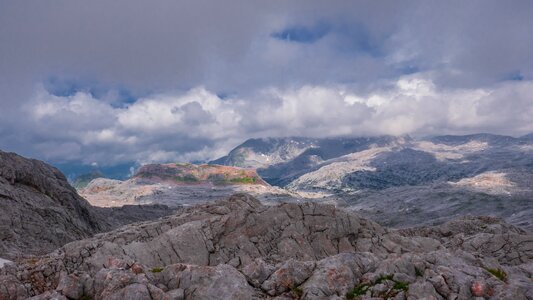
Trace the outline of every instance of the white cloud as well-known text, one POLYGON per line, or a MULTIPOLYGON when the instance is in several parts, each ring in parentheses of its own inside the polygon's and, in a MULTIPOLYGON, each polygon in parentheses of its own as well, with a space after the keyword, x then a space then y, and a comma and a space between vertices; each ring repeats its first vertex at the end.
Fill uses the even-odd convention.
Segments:
POLYGON ((490 89, 440 89, 433 83, 429 74, 402 76, 391 88, 382 88, 365 95, 351 91, 349 87, 340 85, 322 86, 307 85, 291 89, 266 89, 252 95, 247 99, 233 98, 223 99, 202 87, 195 88, 181 94, 158 94, 145 97, 126 107, 115 107, 86 93, 80 93, 67 97, 57 97, 39 89, 34 100, 26 108, 32 118, 27 124, 32 139, 46 141, 37 145, 49 159, 62 159, 67 153, 57 148, 73 150, 67 157, 103 164, 134 160, 142 163, 179 160, 195 160, 212 159, 224 154, 232 147, 249 137, 268 136, 299 136, 320 137, 344 135, 411 134, 415 135, 453 133, 457 134, 479 132, 489 128, 494 132, 519 135, 533 131, 533 82, 507 82, 490 89))
POLYGON ((95 0, 82 3, 70 1, 39 2, 15 1, 1 4, 0 21, 0 148, 39 158, 74 159, 107 164, 130 159, 141 161, 173 159, 191 160, 218 156, 247 137, 293 135, 317 136, 403 133, 426 134, 484 132, 518 134, 531 132, 533 62, 532 1, 471 1, 467 3, 431 2, 417 0, 382 3, 377 1, 207 1, 168 1, 164 3, 134 0, 101 1, 95 0), (324 31, 320 38, 311 42, 278 39, 272 34, 297 27, 314 35, 317 28, 324 31), (33 89, 40 82, 44 82, 45 88, 33 89), (184 93, 174 93, 175 89, 188 90, 184 93), (221 100, 217 94, 231 95, 221 100), (131 105, 123 107, 124 97, 131 105))

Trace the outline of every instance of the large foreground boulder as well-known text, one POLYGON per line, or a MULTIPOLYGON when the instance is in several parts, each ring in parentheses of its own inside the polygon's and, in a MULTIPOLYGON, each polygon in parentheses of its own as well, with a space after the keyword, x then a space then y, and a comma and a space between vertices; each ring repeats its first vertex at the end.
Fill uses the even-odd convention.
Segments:
POLYGON ((266 298, 289 299, 352 299, 376 297, 382 299, 469 299, 475 297, 498 299, 531 299, 533 295, 533 235, 497 220, 480 218, 462 219, 463 225, 446 224, 439 228, 414 229, 410 231, 390 231, 373 222, 332 206, 311 203, 265 206, 251 196, 239 194, 224 200, 185 209, 177 214, 154 221, 133 224, 83 240, 71 243, 48 255, 7 265, 0 272, 0 299, 66 299, 257 299, 266 298), (507 234, 507 240, 514 252, 486 251, 483 241, 499 240, 501 234, 507 234))
POLYGON ((0 212, 0 257, 16 257, 19 253, 31 254, 38 243, 40 250, 36 254, 49 252, 68 242, 85 238, 106 228, 91 211, 90 206, 83 198, 79 197, 60 171, 40 161, 27 159, 12 153, 0 152, 0 212))
POLYGON ((148 206, 141 208, 133 206, 111 209, 93 208, 86 200, 79 196, 74 188, 70 186, 65 177, 59 170, 41 161, 25 158, 13 153, 0 152, 0 258, 14 259, 29 255, 46 254, 69 242, 90 237, 96 233, 110 230, 127 223, 159 217, 171 213, 166 206, 148 206))

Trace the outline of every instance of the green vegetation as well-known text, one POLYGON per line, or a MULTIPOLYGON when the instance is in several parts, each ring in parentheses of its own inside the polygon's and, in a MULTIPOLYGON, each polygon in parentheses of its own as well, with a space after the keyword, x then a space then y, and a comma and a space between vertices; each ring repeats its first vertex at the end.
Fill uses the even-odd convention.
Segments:
POLYGON ((423 272, 417 268, 415 268, 415 275, 418 277, 423 277, 423 272))
POLYGON ((393 289, 396 290, 400 290, 407 291, 408 289, 408 283, 399 281, 394 281, 393 289))
POLYGON ((234 178, 230 179, 230 182, 235 183, 249 184, 253 184, 256 183, 257 179, 256 177, 236 177, 238 178, 234 178))
POLYGON ((182 176, 177 176, 176 179, 177 181, 190 183, 194 182, 198 182, 199 180, 194 175, 190 174, 186 174, 182 176))
POLYGON ((376 279, 373 283, 369 284, 370 283, 363 283, 358 285, 353 289, 346 294, 346 299, 351 300, 356 299, 357 297, 365 295, 374 285, 385 283, 386 281, 390 281, 393 283, 392 287, 387 292, 379 296, 387 299, 393 297, 397 294, 402 291, 407 291, 409 288, 409 284, 405 282, 394 280, 392 274, 387 275, 382 275, 376 279))
POLYGON ((163 268, 159 267, 156 267, 150 270, 152 271, 150 272, 155 273, 159 273, 163 271, 163 268))
POLYGON ((291 288, 291 292, 297 296, 299 300, 303 294, 303 290, 300 288, 296 286, 295 286, 291 288))
POLYGON ((508 276, 507 278, 507 274, 504 270, 497 268, 499 269, 493 269, 487 268, 486 270, 494 276, 501 280, 501 281, 506 282, 507 282, 508 276))
POLYGON ((387 280, 392 281, 393 281, 393 275, 381 275, 375 282, 374 284, 380 284, 387 280))
POLYGON ((355 288, 348 292, 347 291, 346 297, 348 300, 352 300, 356 298, 357 296, 361 296, 366 294, 370 287, 370 285, 366 284, 359 284, 359 285, 355 287, 355 288))

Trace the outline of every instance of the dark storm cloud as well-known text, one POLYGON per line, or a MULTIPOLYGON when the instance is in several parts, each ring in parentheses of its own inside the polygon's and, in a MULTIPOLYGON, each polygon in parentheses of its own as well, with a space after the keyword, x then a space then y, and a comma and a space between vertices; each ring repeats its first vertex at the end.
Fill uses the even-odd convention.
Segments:
POLYGON ((529 1, 447 1, 136 1, 0 1, 0 148, 51 160, 81 160, 85 162, 113 163, 130 160, 142 162, 216 157, 245 138, 255 136, 306 135, 311 136, 402 133, 428 134, 488 131, 497 133, 520 134, 533 130, 532 111, 533 39, 529 31, 533 26, 533 3, 529 1))

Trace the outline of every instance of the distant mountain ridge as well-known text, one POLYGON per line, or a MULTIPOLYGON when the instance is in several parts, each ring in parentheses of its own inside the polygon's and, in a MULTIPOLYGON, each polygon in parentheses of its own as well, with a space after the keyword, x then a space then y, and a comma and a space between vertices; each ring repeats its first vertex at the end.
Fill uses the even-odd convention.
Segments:
POLYGON ((248 168, 258 168, 270 166, 270 165, 284 162, 293 159, 306 150, 313 147, 318 143, 317 139, 294 137, 288 137, 284 138, 260 138, 247 140, 242 144, 233 149, 228 155, 209 162, 211 164, 227 165, 248 168))
POLYGON ((305 174, 317 171, 324 166, 343 162, 345 167, 350 160, 357 159, 354 154, 371 149, 382 149, 371 160, 367 161, 368 166, 360 170, 356 168, 345 168, 348 173, 342 181, 346 184, 355 183, 354 177, 349 177, 350 173, 366 174, 379 176, 380 170, 392 170, 394 167, 404 169, 409 173, 397 173, 399 182, 392 185, 417 184, 437 180, 453 180, 476 175, 491 169, 513 168, 518 166, 529 165, 520 156, 528 157, 527 148, 531 143, 530 134, 518 138, 491 134, 474 134, 472 135, 456 136, 450 135, 429 137, 415 140, 408 136, 395 137, 391 136, 340 138, 326 138, 318 139, 298 137, 284 138, 249 139, 234 149, 226 156, 211 162, 226 165, 237 165, 257 168, 258 174, 270 184, 280 186, 287 186, 305 174), (457 160, 464 159, 466 155, 480 164, 468 162, 468 168, 459 165, 457 160), (500 161, 506 153, 514 157, 511 161, 500 161), (496 161, 494 166, 489 166, 491 159, 496 161), (410 174, 421 178, 409 178, 410 174), (429 174, 434 171, 443 175, 429 174))
MULTIPOLYGON (((533 229, 533 204, 530 200, 533 196, 533 134, 517 137, 488 134, 474 134, 461 136, 446 135, 415 139, 408 137, 377 137, 310 139, 298 138, 297 141, 306 141, 307 148, 288 159, 258 168, 257 172, 268 183, 302 195, 333 202, 359 210, 383 224, 400 227, 421 224, 437 224, 459 215, 483 213, 501 217, 515 224, 533 229)), ((249 157, 268 157, 296 138, 249 140, 236 148, 225 158, 226 162, 236 161, 231 156, 237 153, 241 162, 250 161, 249 157), (254 147, 258 143, 262 147, 254 147)))
POLYGON ((412 139, 408 136, 397 137, 389 136, 381 136, 377 137, 331 138, 307 138, 303 137, 250 139, 235 148, 226 156, 210 162, 219 164, 250 167, 256 167, 259 175, 269 183, 273 185, 284 186, 301 175, 306 173, 324 161, 355 152, 367 149, 372 146, 381 146, 390 144, 403 143, 412 139))
POLYGON ((94 179, 86 187, 79 190, 80 194, 88 200, 92 205, 107 207, 114 207, 129 204, 164 204, 170 207, 178 207, 201 203, 211 200, 223 198, 239 192, 245 192, 269 201, 276 199, 286 199, 294 196, 285 190, 271 186, 262 179, 253 168, 243 168, 210 164, 171 163, 169 164, 150 164, 140 167, 133 177, 123 181, 101 178, 94 179))
POLYGON ((88 164, 84 162, 72 162, 47 162, 61 171, 66 177, 69 182, 74 185, 77 185, 76 181, 84 181, 89 177, 98 178, 93 176, 94 174, 98 174, 102 177, 113 179, 123 180, 128 178, 132 175, 134 170, 138 167, 138 164, 134 162, 127 162, 114 165, 104 165, 88 164))
POLYGON ((92 171, 92 172, 84 174, 78 176, 73 180, 71 182, 72 186, 78 190, 87 186, 93 179, 100 178, 104 178, 105 176, 103 173, 97 170, 92 171))

